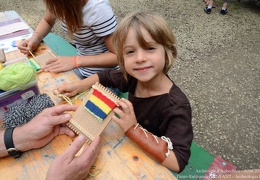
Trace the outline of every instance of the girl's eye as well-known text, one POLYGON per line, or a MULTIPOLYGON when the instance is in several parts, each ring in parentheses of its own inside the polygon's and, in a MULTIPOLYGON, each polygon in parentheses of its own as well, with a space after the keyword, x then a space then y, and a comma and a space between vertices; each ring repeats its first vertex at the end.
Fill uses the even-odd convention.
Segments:
POLYGON ((151 51, 152 50, 157 49, 154 47, 148 47, 147 50, 151 51))
POLYGON ((129 54, 134 53, 134 50, 130 50, 126 51, 126 54, 129 54))

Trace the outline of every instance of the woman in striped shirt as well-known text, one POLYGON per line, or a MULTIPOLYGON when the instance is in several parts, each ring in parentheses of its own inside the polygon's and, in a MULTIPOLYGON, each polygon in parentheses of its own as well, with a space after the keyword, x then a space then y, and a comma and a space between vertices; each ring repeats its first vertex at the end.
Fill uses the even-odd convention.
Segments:
POLYGON ((50 31, 55 24, 56 20, 60 20, 62 25, 62 29, 66 31, 71 39, 77 50, 78 56, 59 56, 48 60, 43 70, 51 72, 61 72, 71 70, 73 69, 81 78, 85 78, 91 75, 106 69, 118 69, 117 61, 113 45, 111 39, 112 33, 116 30, 117 22, 114 13, 108 0, 72 0, 68 1, 64 0, 43 0, 47 8, 45 15, 36 27, 35 31, 30 39, 22 42, 18 47, 22 53, 27 54, 37 48, 42 40, 50 31))

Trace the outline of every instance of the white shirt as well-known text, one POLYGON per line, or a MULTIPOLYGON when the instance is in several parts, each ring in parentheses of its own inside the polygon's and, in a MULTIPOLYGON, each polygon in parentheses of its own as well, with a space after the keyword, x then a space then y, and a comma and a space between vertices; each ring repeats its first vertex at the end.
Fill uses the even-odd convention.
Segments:
MULTIPOLYGON (((114 13, 110 4, 108 0, 89 0, 83 8, 83 27, 77 32, 73 34, 73 43, 76 47, 78 55, 96 55, 109 51, 104 41, 103 37, 108 35, 114 32, 117 26, 117 22, 114 13)), ((91 75, 103 70, 110 69, 112 68, 97 68, 79 67, 79 71, 83 76, 88 77, 91 75)), ((62 22, 62 27, 67 33, 67 30, 65 22, 62 22)), ((114 69, 120 69, 117 65, 114 69)))

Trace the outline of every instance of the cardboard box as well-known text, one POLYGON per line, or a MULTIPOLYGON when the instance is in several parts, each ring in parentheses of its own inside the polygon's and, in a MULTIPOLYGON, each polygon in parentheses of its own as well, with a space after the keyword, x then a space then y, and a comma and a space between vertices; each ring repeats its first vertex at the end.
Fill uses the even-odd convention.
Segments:
MULTIPOLYGON (((31 98, 35 95, 39 94, 39 90, 37 85, 37 81, 35 80, 24 85, 11 90, 0 93, 0 120, 3 120, 3 115, 5 111, 14 106, 24 103, 24 104, 30 101, 31 98)), ((24 58, 20 58, 12 61, 8 61, 3 65, 6 66, 18 62, 25 62, 29 63, 28 59, 25 56, 24 58)))

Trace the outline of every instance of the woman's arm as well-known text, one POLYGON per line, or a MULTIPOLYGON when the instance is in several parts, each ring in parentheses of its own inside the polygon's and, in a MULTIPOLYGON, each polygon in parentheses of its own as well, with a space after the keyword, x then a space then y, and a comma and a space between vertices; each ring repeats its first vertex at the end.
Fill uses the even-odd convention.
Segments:
POLYGON ((56 20, 56 19, 52 13, 48 10, 46 10, 46 12, 44 16, 40 21, 35 29, 34 34, 33 32, 33 37, 37 38, 40 41, 48 34, 54 25, 56 20))
POLYGON ((55 23, 55 19, 51 13, 47 10, 45 15, 38 24, 32 36, 29 40, 22 41, 18 46, 18 48, 20 51, 22 53, 27 55, 29 52, 30 51, 34 51, 40 44, 42 40, 50 31, 55 23))
POLYGON ((83 67, 114 67, 118 64, 117 60, 117 56, 115 55, 113 46, 111 40, 111 35, 104 37, 105 42, 109 50, 109 52, 102 53, 97 55, 77 56, 58 56, 47 61, 45 67, 43 67, 44 72, 45 71, 54 72, 62 72, 70 70, 74 68, 83 67))
POLYGON ((106 52, 98 55, 84 56, 80 56, 78 60, 78 63, 79 67, 85 67, 83 66, 90 67, 113 67, 117 65, 118 65, 117 58, 114 47, 112 43, 112 34, 109 35, 105 37, 104 38, 105 43, 108 48, 109 52, 106 52))

